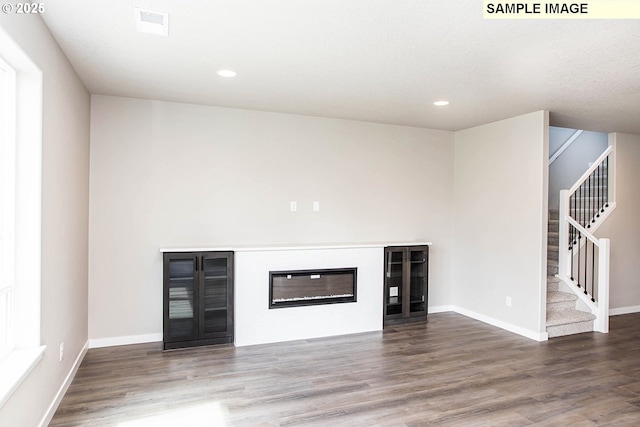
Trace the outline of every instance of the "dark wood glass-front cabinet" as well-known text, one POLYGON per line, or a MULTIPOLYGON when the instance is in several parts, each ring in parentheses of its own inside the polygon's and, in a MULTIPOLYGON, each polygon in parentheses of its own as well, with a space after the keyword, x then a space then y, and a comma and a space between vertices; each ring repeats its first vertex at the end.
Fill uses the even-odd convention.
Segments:
POLYGON ((428 246, 410 246, 398 247, 386 247, 384 251, 385 264, 384 291, 384 325, 388 325, 409 322, 425 321, 427 316, 428 290, 428 246))
POLYGON ((164 256, 163 270, 164 284, 164 310, 163 345, 165 350, 193 346, 227 343, 233 343, 234 338, 233 281, 233 252, 166 252, 164 256))

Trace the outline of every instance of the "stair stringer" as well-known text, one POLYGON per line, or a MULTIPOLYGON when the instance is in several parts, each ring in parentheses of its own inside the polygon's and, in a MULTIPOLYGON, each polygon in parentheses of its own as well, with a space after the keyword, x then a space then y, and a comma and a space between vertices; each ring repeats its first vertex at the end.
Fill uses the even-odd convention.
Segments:
POLYGON ((576 302, 576 310, 581 311, 588 312, 598 317, 598 310, 596 305, 589 296, 584 294, 583 288, 579 288, 574 281, 572 281, 570 277, 558 274, 554 276, 560 279, 559 286, 559 290, 565 292, 572 293, 576 295, 578 299, 576 302))

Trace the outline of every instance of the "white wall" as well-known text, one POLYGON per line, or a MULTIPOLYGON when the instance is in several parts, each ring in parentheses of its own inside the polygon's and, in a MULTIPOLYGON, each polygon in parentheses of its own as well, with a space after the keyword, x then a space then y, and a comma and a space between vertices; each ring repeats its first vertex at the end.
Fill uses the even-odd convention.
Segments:
MULTIPOLYGON (((596 132, 583 131, 569 147, 549 166, 549 194, 548 196, 550 209, 558 209, 559 205, 559 191, 565 189, 569 189, 584 173, 590 167, 589 163, 594 161, 608 148, 608 134, 596 132)), ((550 127, 549 131, 550 147, 555 147, 550 152, 550 156, 573 134, 576 130, 572 129, 550 127)))
POLYGON ((38 15, 0 14, 0 25, 17 43, 43 72, 42 186, 41 299, 41 342, 47 347, 43 358, 27 378, 0 410, 0 426, 37 426, 46 413, 87 342, 87 284, 89 133, 90 96, 38 15), (64 342, 65 356, 62 362, 58 361, 59 344, 64 342))
POLYGON ((597 231, 597 237, 610 238, 611 248, 610 285, 610 309, 615 313, 640 312, 640 266, 638 259, 640 252, 640 224, 639 220, 640 210, 640 193, 638 189, 640 178, 640 135, 623 134, 617 133, 615 137, 615 152, 616 208, 597 231))
POLYGON ((462 131, 455 133, 455 176, 454 303, 462 312, 535 338, 545 331, 544 311, 546 268, 548 125, 548 113, 540 111, 462 131), (506 296, 512 297, 512 307, 506 307, 506 296))
POLYGON ((327 243, 418 240, 432 241, 430 306, 450 305, 453 225, 453 137, 450 132, 341 120, 103 96, 92 96, 89 278, 89 334, 92 339, 133 336, 152 339, 162 331, 162 276, 160 247, 327 243), (289 201, 298 201, 298 212, 289 212, 289 201), (312 201, 320 201, 320 212, 312 212, 312 201))

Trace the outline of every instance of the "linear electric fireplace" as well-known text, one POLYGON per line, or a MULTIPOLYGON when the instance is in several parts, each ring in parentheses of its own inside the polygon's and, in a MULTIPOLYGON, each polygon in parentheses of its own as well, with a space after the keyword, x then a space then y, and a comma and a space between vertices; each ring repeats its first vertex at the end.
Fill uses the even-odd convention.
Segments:
POLYGON ((269 308, 281 308, 288 307, 351 302, 356 302, 357 280, 357 268, 341 268, 337 269, 304 270, 282 271, 269 271, 269 308))

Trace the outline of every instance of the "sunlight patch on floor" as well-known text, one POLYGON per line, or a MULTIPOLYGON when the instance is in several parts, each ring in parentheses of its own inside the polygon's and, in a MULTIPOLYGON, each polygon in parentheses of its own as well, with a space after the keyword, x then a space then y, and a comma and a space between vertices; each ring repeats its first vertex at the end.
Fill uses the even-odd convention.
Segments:
POLYGON ((178 425, 182 425, 192 427, 224 427, 227 425, 226 420, 228 413, 227 408, 218 402, 208 402, 202 404, 179 408, 179 409, 165 411, 156 415, 147 416, 119 423, 117 427, 173 427, 178 425))

